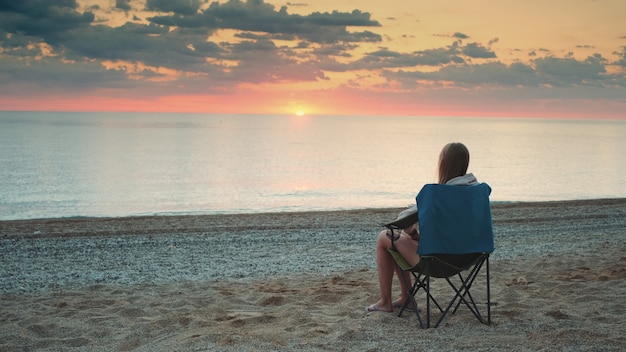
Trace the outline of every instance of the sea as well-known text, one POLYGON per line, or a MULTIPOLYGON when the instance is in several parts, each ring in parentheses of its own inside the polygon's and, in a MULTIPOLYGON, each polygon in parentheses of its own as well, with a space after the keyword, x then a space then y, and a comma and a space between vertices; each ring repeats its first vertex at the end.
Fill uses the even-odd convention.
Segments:
POLYGON ((436 183, 438 153, 448 142, 463 142, 471 151, 470 171, 492 187, 491 202, 522 202, 626 197, 626 120, 393 116, 316 116, 135 113, 32 112, 0 112, 0 220, 79 217, 105 217, 317 211, 409 206, 424 183, 436 183))

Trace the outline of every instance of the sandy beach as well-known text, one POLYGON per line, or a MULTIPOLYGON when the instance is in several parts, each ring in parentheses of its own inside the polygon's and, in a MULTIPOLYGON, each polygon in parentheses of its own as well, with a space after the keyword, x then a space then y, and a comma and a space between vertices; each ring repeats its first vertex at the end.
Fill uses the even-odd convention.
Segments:
POLYGON ((393 219, 401 209, 371 209, 329 212, 114 218, 49 219, 0 222, 0 351, 291 351, 354 351, 410 350, 439 351, 626 351, 626 198, 552 202, 492 204, 496 249, 491 258, 492 316, 492 325, 481 325, 466 308, 447 318, 438 329, 419 330, 415 316, 380 313, 365 315, 364 308, 378 299, 374 246, 381 224, 393 219))

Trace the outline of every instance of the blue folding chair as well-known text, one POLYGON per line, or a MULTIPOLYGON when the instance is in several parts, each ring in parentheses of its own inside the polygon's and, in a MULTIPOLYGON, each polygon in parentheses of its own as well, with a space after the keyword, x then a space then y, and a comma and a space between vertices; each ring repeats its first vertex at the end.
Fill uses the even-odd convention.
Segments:
MULTIPOLYGON (((420 262, 412 268, 394 248, 389 250, 401 270, 411 272, 415 282, 411 287, 402 274, 402 284, 409 289, 410 297, 400 311, 399 317, 410 303, 417 307, 415 297, 421 289, 426 293, 426 328, 430 327, 432 304, 438 309, 440 315, 434 327, 438 327, 451 309, 453 315, 461 304, 465 305, 481 323, 491 325, 491 302, 489 272, 489 256, 494 250, 491 210, 489 198, 492 189, 485 182, 471 186, 456 186, 437 184, 426 184, 417 196, 418 216, 410 221, 419 220, 420 236, 418 250, 420 262), (487 318, 484 318, 470 290, 475 280, 484 266, 486 274, 486 302, 487 318), (445 278, 455 294, 444 308, 439 304, 432 291, 430 283, 431 278, 445 278)), ((401 219, 385 225, 390 230, 404 228, 406 220, 401 219)), ((415 310, 420 327, 425 328, 420 311, 415 310)))

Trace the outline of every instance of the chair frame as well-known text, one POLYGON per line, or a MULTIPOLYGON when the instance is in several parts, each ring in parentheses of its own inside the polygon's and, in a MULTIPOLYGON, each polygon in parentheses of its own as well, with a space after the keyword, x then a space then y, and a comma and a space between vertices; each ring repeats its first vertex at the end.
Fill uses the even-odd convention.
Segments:
MULTIPOLYGON (((414 309, 419 325, 422 329, 431 327, 431 306, 434 305, 438 309, 440 316, 433 327, 437 328, 453 307, 451 314, 455 314, 462 303, 467 307, 480 322, 486 325, 491 325, 491 297, 490 286, 489 253, 483 252, 459 255, 422 255, 419 263, 413 267, 403 267, 395 260, 396 266, 400 273, 407 271, 411 273, 414 279, 412 287, 407 281, 404 275, 400 275, 402 285, 408 289, 410 299, 405 302, 398 315, 400 318, 411 302, 414 307, 418 307, 415 297, 420 290, 424 290, 426 297, 426 324, 422 318, 419 309, 414 309), (431 293, 430 281, 431 277, 443 278, 456 293, 444 310, 431 293), (470 291, 483 266, 485 267, 486 282, 487 308, 487 319, 483 317, 476 301, 470 291), (450 259, 466 259, 467 263, 460 266, 450 263, 450 259), (469 270, 467 274, 462 273, 469 270), (458 280, 453 280, 454 276, 458 280)), ((400 230, 395 226, 385 225, 390 230, 400 230)), ((390 248, 392 255, 395 250, 390 248)))

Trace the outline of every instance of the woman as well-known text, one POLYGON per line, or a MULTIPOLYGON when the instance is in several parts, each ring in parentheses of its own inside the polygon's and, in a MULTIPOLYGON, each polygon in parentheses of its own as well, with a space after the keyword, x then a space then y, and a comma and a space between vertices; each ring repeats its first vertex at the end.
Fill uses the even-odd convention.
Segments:
MULTIPOLYGON (((388 230, 381 231, 377 241, 377 266, 381 296, 378 302, 366 308, 367 313, 378 311, 385 312, 393 312, 395 307, 402 307, 409 297, 408 289, 401 284, 401 297, 395 301, 391 299, 393 276, 395 270, 401 283, 402 272, 396 267, 393 257, 387 250, 392 247, 391 236, 394 236, 394 246, 407 262, 413 266, 418 264, 420 258, 417 253, 419 236, 418 225, 416 224, 406 229, 392 232, 388 230)), ((438 183, 452 185, 471 185, 479 183, 472 173, 467 173, 469 162, 469 151, 462 143, 451 143, 444 146, 439 156, 438 169, 438 183)), ((404 272, 407 282, 411 282, 410 273, 404 272)), ((407 307, 412 310, 417 307, 407 307)))

